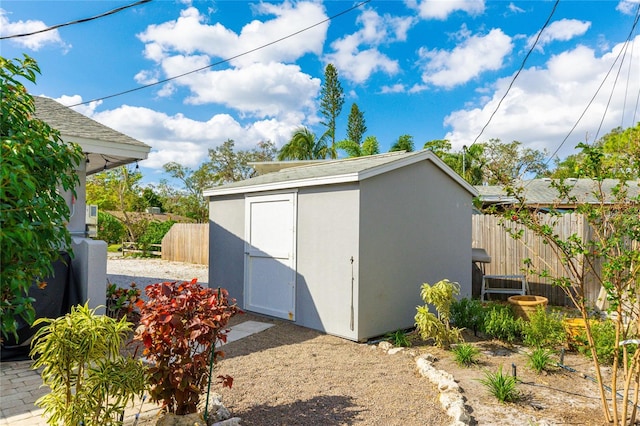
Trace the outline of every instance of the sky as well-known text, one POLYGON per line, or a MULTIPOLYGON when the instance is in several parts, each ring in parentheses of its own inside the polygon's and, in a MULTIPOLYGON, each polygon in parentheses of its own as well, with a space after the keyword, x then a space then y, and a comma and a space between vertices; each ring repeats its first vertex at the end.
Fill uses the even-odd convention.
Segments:
MULTIPOLYGON (((166 177, 161 166, 172 160, 195 170, 206 159, 209 150, 232 138, 237 149, 250 149, 266 139, 281 147, 298 127, 306 126, 319 137, 325 131, 318 109, 326 64, 335 64, 346 101, 337 122, 336 139, 345 139, 348 114, 354 102, 364 114, 368 136, 376 136, 384 153, 402 135, 412 135, 417 150, 432 139, 449 139, 454 151, 497 137, 504 142, 519 141, 526 147, 547 151, 548 165, 573 153, 578 142, 593 142, 617 126, 627 128, 640 121, 640 35, 636 23, 640 0, 545 0, 525 1, 491 0, 373 0, 362 3, 339 0, 262 1, 230 0, 189 1, 153 0, 104 17, 27 37, 1 39, 0 54, 7 59, 31 55, 42 69, 36 85, 25 84, 32 94, 50 97, 66 105, 86 103, 72 108, 112 128, 152 146, 148 159, 139 163, 146 183, 155 183, 166 177), (147 88, 104 99, 109 96, 157 82, 147 88)), ((4 0, 0 4, 0 37, 21 34, 97 15, 136 1, 4 0)))

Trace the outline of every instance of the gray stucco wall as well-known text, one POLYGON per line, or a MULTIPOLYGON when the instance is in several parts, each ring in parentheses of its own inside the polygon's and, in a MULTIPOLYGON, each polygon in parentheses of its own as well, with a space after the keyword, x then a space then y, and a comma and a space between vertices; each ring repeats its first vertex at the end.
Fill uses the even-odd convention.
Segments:
POLYGON ((445 278, 461 284, 461 297, 468 297, 471 293, 471 228, 472 196, 438 168, 425 161, 365 180, 361 182, 360 227, 359 338, 369 338, 394 330, 413 326, 416 306, 423 303, 419 295, 421 283, 426 282, 432 284, 445 278))
POLYGON ((231 297, 235 298, 239 306, 244 306, 244 230, 245 216, 244 212, 245 202, 244 195, 224 197, 216 197, 214 202, 209 203, 210 208, 209 215, 210 222, 209 237, 209 286, 213 288, 222 287, 227 289, 231 297))
POLYGON ((359 242, 359 196, 357 183, 309 188, 302 188, 298 193, 297 271, 296 323, 332 334, 356 340, 357 336, 358 267, 357 263, 359 242), (353 284, 354 323, 351 331, 352 276, 353 284), (352 269, 351 256, 356 261, 352 269))

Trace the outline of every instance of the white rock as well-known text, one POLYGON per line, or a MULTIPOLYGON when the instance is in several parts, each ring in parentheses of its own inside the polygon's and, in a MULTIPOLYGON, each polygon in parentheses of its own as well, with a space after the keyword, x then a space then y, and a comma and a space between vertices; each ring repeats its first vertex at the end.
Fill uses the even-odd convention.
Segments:
POLYGON ((393 348, 393 346, 390 342, 386 341, 383 341, 379 343, 378 347, 383 350, 387 351, 393 348))
POLYGON ((404 351, 404 348, 400 347, 396 347, 388 350, 387 352, 389 355, 393 355, 404 351))

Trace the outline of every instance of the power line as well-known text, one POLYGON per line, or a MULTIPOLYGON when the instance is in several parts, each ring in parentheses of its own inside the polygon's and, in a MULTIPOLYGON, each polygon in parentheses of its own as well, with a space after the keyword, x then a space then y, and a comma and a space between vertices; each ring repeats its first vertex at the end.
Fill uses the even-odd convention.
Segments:
POLYGON ((533 51, 539 40, 541 35, 546 27, 549 25, 551 19, 555 12, 560 0, 556 0, 551 12, 546 21, 537 35, 534 42, 527 53, 522 62, 518 70, 511 81, 506 91, 498 103, 498 104, 490 116, 488 120, 470 146, 475 144, 486 129, 495 115, 499 109, 502 103, 510 91, 512 87, 525 65, 527 60, 533 51))
POLYGON ((34 35, 54 30, 63 27, 87 22, 111 15, 132 7, 134 7, 151 1, 153 0, 140 0, 136 2, 125 6, 119 7, 104 13, 94 16, 56 25, 39 30, 28 33, 17 34, 6 36, 1 36, 0 40, 8 39, 31 36, 34 35))
MULTIPOLYGON (((605 83, 614 67, 617 61, 619 60, 622 53, 626 49, 621 49, 616 58, 609 69, 603 80, 583 111, 567 135, 562 141, 556 149, 551 155, 545 164, 546 166, 553 159, 578 125, 588 110, 605 83)), ((640 4, 639 4, 634 21, 628 36, 625 41, 625 46, 629 44, 639 20, 640 16, 640 4)))
POLYGON ((288 39, 335 19, 363 6, 372 0, 364 0, 347 9, 329 17, 321 21, 285 36, 241 53, 196 69, 155 82, 109 95, 67 106, 72 107, 88 104, 94 102, 112 98, 137 91, 161 84, 210 68, 226 63, 238 58, 260 50, 288 39))

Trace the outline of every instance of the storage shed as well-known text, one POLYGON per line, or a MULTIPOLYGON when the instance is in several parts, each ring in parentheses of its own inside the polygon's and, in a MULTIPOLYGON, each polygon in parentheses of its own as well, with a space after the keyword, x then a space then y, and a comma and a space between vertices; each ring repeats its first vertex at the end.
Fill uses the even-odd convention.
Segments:
POLYGON ((362 341, 388 332, 413 326, 416 306, 423 303, 420 297, 420 286, 425 282, 432 284, 444 278, 461 283, 461 297, 471 297, 471 229, 472 199, 478 193, 429 150, 409 153, 396 153, 329 161, 281 170, 205 191, 210 207, 210 247, 209 278, 210 286, 227 288, 243 309, 293 321, 297 324, 356 341, 362 341))

